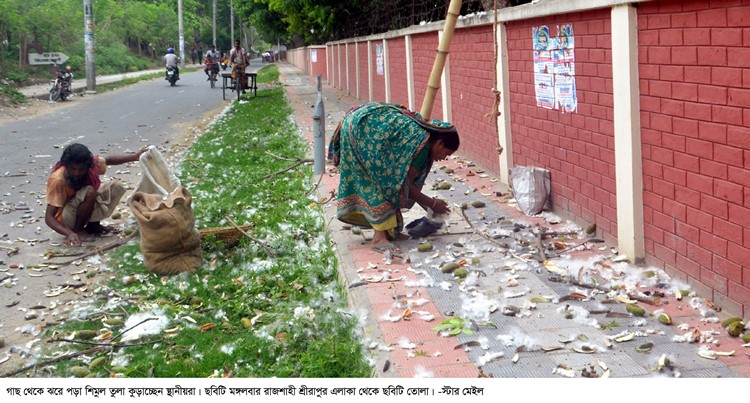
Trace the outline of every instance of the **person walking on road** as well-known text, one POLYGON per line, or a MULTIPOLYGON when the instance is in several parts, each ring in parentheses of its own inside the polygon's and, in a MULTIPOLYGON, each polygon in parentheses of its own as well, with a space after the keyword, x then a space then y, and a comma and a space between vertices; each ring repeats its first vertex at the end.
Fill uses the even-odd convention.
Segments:
POLYGON ((455 127, 449 123, 437 120, 427 121, 420 115, 396 104, 370 102, 350 110, 335 131, 329 145, 329 157, 340 172, 338 195, 337 218, 342 222, 375 229, 370 248, 381 253, 389 250, 393 252, 399 249, 390 241, 397 240, 403 227, 402 208, 410 208, 416 203, 438 215, 450 212, 446 200, 428 197, 421 191, 433 163, 446 158, 459 149, 460 141, 455 127))
POLYGON ((102 184, 99 176, 105 173, 108 165, 118 165, 137 161, 148 148, 144 148, 133 154, 128 155, 94 156, 84 144, 72 143, 64 149, 60 160, 53 167, 47 181, 45 222, 50 228, 66 237, 65 242, 66 246, 80 246, 82 242, 91 240, 90 235, 100 235, 111 230, 100 224, 101 220, 110 216, 126 191, 124 186, 115 180, 102 184))

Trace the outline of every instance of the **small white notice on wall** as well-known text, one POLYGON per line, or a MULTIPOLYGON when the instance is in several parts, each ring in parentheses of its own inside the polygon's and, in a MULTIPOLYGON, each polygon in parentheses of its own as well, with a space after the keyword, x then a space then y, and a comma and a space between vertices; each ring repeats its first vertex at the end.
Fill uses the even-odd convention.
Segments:
POLYGON ((383 45, 379 43, 380 44, 376 44, 375 48, 376 52, 376 58, 377 74, 382 76, 383 74, 384 76, 384 58, 383 45))
POLYGON ((318 60, 317 54, 317 50, 316 49, 312 49, 314 50, 311 50, 311 59, 312 63, 316 63, 318 60))

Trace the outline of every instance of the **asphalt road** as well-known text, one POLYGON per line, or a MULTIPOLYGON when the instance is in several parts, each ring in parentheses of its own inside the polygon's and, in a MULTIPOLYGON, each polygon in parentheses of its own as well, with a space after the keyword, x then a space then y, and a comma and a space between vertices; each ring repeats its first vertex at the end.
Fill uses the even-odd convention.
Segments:
MULTIPOLYGON (((79 248, 63 248, 64 237, 49 229, 44 223, 46 180, 52 165, 59 159, 63 147, 72 142, 79 142, 88 146, 94 154, 104 155, 132 153, 145 146, 156 145, 173 166, 198 133, 237 96, 230 92, 223 101, 221 86, 211 89, 204 73, 200 71, 183 73, 175 88, 162 79, 141 82, 115 90, 91 96, 74 97, 69 101, 52 104, 49 112, 31 118, 0 122, 0 268, 0 375, 28 363, 40 342, 40 332, 47 323, 56 322, 68 317, 74 301, 92 297, 97 279, 107 275, 116 275, 103 260, 95 257, 71 264, 54 266, 74 258, 45 259, 45 255, 52 251, 86 253, 117 240, 117 235, 98 239, 79 248), (73 284, 77 287, 59 288, 63 284, 73 284)), ((140 169, 136 162, 127 165, 110 167, 106 176, 119 179, 133 189, 139 181, 140 169)), ((103 222, 121 228, 135 224, 123 200, 117 210, 124 218, 103 222)), ((258 62, 250 65, 247 71, 255 71, 262 65, 258 62)))

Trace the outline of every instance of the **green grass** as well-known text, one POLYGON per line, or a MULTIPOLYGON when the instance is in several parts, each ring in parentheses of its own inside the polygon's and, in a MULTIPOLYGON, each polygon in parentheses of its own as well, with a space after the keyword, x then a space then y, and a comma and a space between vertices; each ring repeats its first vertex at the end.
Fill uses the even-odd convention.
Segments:
POLYGON ((27 98, 21 93, 13 87, 2 85, 0 85, 0 104, 17 105, 22 104, 27 102, 27 98))
MULTIPOLYGON (((258 92, 257 98, 242 104, 237 103, 188 151, 178 172, 182 183, 193 195, 193 210, 198 228, 228 226, 227 215, 239 224, 252 224, 251 235, 264 245, 245 238, 235 248, 225 248, 220 241, 208 240, 202 244, 204 263, 196 272, 168 277, 150 274, 144 266, 139 244, 134 242, 115 251, 106 265, 115 273, 108 285, 100 287, 91 299, 94 306, 71 315, 64 324, 46 329, 43 336, 46 341, 55 336, 76 338, 75 329, 93 329, 100 335, 111 329, 116 336, 124 327, 107 328, 106 319, 134 320, 138 314, 161 315, 169 321, 165 328, 170 331, 142 337, 138 342, 151 344, 115 349, 112 354, 102 355, 104 363, 92 369, 92 376, 165 377, 365 377, 373 375, 358 332, 360 318, 346 308, 345 292, 337 282, 336 260, 325 229, 323 212, 307 195, 313 186, 310 166, 303 165, 278 175, 272 175, 293 164, 270 154, 292 159, 304 157, 306 147, 290 118, 291 111, 282 88, 277 86, 258 92), (213 324, 213 329, 201 330, 200 325, 213 324)), ((38 376, 70 376, 72 366, 88 367, 97 355, 87 355, 38 369, 38 376)), ((70 349, 85 349, 88 345, 52 342, 45 353, 48 357, 70 349)))
POLYGON ((277 82, 279 78, 279 73, 277 64, 271 64, 263 67, 259 70, 256 79, 257 83, 273 83, 277 82))

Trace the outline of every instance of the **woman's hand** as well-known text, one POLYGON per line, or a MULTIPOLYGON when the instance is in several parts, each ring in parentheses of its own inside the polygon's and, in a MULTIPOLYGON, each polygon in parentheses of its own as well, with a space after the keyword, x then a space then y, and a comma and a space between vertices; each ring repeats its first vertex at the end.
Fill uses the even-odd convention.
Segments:
POLYGON ((447 201, 441 199, 433 198, 433 202, 431 206, 430 207, 435 215, 440 215, 445 214, 450 212, 447 201))

